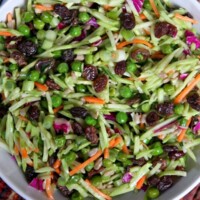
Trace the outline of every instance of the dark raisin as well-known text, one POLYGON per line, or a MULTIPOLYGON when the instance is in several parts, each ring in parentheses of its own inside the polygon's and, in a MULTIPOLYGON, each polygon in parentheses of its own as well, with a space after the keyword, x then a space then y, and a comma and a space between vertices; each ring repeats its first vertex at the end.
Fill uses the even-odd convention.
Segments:
POLYGON ((34 171, 34 168, 28 165, 27 164, 26 170, 24 174, 25 174, 25 177, 28 183, 30 183, 33 179, 37 177, 37 173, 34 171))
POLYGON ((35 68, 37 70, 45 73, 50 71, 50 70, 55 68, 56 63, 55 59, 51 58, 43 58, 45 59, 41 59, 36 63, 35 68))
POLYGON ((9 79, 10 78, 12 77, 12 73, 7 71, 6 70, 6 75, 9 79))
POLYGON ((127 104, 130 105, 136 104, 141 102, 141 95, 140 94, 136 94, 136 95, 132 97, 132 98, 127 101, 127 104))
POLYGON ((174 104, 169 102, 163 102, 165 103, 158 104, 156 107, 157 110, 159 114, 165 116, 169 116, 173 114, 174 104))
POLYGON ((183 166, 178 166, 177 165, 176 170, 181 171, 185 171, 185 167, 183 166))
POLYGON ((70 113, 71 113, 73 117, 85 118, 88 114, 88 112, 85 108, 81 107, 74 107, 70 109, 70 113))
POLYGON ((23 41, 19 42, 18 47, 17 47, 19 51, 25 55, 25 56, 29 57, 34 56, 37 52, 37 48, 36 44, 29 40, 21 40, 23 41))
POLYGON ((98 170, 93 169, 89 172, 88 173, 88 178, 90 179, 94 176, 101 173, 101 172, 106 168, 102 167, 98 170))
POLYGON ((77 19, 78 14, 78 10, 70 10, 70 16, 67 16, 69 17, 65 19, 64 18, 62 22, 67 25, 69 25, 69 24, 73 26, 77 25, 78 23, 78 17, 77 19))
POLYGON ((153 126, 158 122, 160 118, 158 114, 156 113, 158 112, 153 111, 149 113, 148 113, 146 117, 146 121, 149 126, 153 126))
POLYGON ((101 92, 106 88, 108 81, 108 77, 106 75, 102 74, 103 75, 100 75, 94 80, 93 85, 94 89, 97 93, 101 92))
POLYGON ((172 151, 174 152, 169 152, 168 155, 170 160, 177 160, 185 155, 186 154, 182 151, 172 151))
POLYGON ((149 186, 157 186, 160 180, 160 178, 156 175, 151 176, 150 178, 148 178, 147 182, 149 186))
POLYGON ((69 198, 70 196, 73 192, 74 191, 70 191, 67 187, 63 186, 57 186, 58 190, 60 191, 63 196, 69 198))
POLYGON ((33 21, 32 21, 25 24, 29 27, 32 34, 33 35, 37 36, 35 35, 37 35, 37 31, 35 27, 34 26, 33 21))
POLYGON ((143 158, 137 159, 133 158, 133 160, 132 158, 133 166, 144 166, 142 165, 146 164, 147 161, 143 158))
POLYGON ((8 107, 3 105, 0 105, 0 117, 1 119, 6 115, 8 111, 8 107))
POLYGON ((97 129, 96 128, 92 126, 89 126, 85 128, 85 134, 87 139, 93 144, 98 144, 99 138, 97 134, 97 129))
POLYGON ((15 37, 7 37, 5 41, 5 45, 7 49, 16 49, 18 44, 18 43, 22 41, 22 37, 21 36, 19 37, 13 36, 15 37))
POLYGON ((36 106, 30 106, 27 112, 28 116, 29 119, 34 121, 38 121, 39 120, 40 112, 39 108, 36 106))
POLYGON ((169 153, 170 152, 178 151, 179 150, 177 146, 169 145, 165 145, 163 148, 165 152, 169 153))
POLYGON ((150 57, 150 53, 149 50, 142 48, 141 48, 134 50, 133 52, 132 50, 131 57, 131 58, 140 63, 144 62, 150 57))
POLYGON ((49 157, 48 162, 51 167, 53 167, 53 166, 57 159, 57 154, 55 153, 53 154, 49 157))
POLYGON ((27 64, 27 62, 25 57, 21 52, 17 51, 13 51, 10 56, 12 58, 16 61, 19 66, 26 66, 27 64))
POLYGON ((134 15, 131 13, 123 13, 120 15, 120 19, 122 26, 123 27, 128 30, 130 30, 134 28, 136 24, 134 15))
POLYGON ((157 159, 153 161, 153 166, 156 166, 159 162, 161 165, 160 169, 163 170, 165 170, 167 166, 167 161, 165 159, 161 158, 157 158, 157 159))
POLYGON ((158 190, 162 192, 166 190, 172 186, 173 184, 173 180, 171 176, 164 176, 162 177, 161 177, 160 181, 157 186, 158 190))
POLYGON ((154 31, 155 35, 155 37, 160 38, 165 35, 172 36, 170 37, 174 37, 176 36, 178 31, 176 26, 173 25, 167 22, 159 22, 157 23, 156 23, 154 31))
POLYGON ((83 135, 84 133, 83 127, 81 126, 82 125, 77 122, 74 122, 72 125, 73 132, 78 135, 83 135))
POLYGON ((65 50, 62 55, 62 59, 66 62, 68 62, 73 61, 75 57, 72 49, 67 49, 69 50, 65 50))
POLYGON ((82 77, 86 79, 87 80, 92 81, 97 77, 98 73, 97 67, 90 65, 86 65, 83 70, 82 77))
POLYGON ((191 92, 187 97, 187 101, 190 106, 194 109, 198 111, 200 111, 200 97, 198 93, 196 92, 191 92))
POLYGON ((53 81, 55 80, 49 79, 45 82, 46 84, 49 88, 49 89, 54 90, 60 90, 60 86, 56 83, 53 81))
POLYGON ((114 71, 115 71, 115 74, 119 75, 123 75, 126 71, 126 61, 121 61, 117 63, 116 63, 114 71))

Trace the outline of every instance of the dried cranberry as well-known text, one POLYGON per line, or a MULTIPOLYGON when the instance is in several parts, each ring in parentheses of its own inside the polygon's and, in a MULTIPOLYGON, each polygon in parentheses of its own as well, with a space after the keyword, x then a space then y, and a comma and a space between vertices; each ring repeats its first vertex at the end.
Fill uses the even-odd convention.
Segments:
POLYGON ((77 122, 74 122, 72 125, 73 132, 78 135, 83 135, 84 133, 83 127, 77 122))
POLYGON ((53 81, 55 80, 49 79, 45 82, 46 84, 49 88, 49 89, 56 90, 60 90, 60 86, 56 83, 53 81))
POLYGON ((117 75, 123 75, 126 71, 126 61, 121 61, 117 63, 116 64, 115 69, 114 70, 117 75))
POLYGON ((191 92, 187 97, 187 101, 192 108, 198 111, 200 111, 200 97, 198 93, 196 92, 191 92))
POLYGON ((97 68, 91 65, 86 65, 83 70, 82 77, 86 79, 87 80, 92 81, 97 77, 98 73, 98 72, 97 68))
POLYGON ((165 159, 161 158, 157 158, 157 159, 153 161, 153 166, 156 166, 159 162, 161 165, 160 169, 163 170, 165 170, 167 166, 167 161, 165 159))
POLYGON ((123 27, 128 30, 130 30, 134 28, 136 24, 135 22, 135 18, 133 14, 129 13, 123 13, 120 15, 120 19, 122 26, 123 27))
POLYGON ((169 153, 170 152, 178 151, 179 150, 177 146, 169 145, 165 145, 163 148, 165 152, 169 153))
POLYGON ((65 50, 62 55, 62 59, 66 62, 68 62, 73 61, 75 57, 72 49, 67 49, 69 50, 65 50))
POLYGON ((101 92, 106 88, 108 81, 108 77, 106 75, 102 74, 103 75, 100 75, 94 80, 93 85, 94 89, 97 93, 101 92))
POLYGON ((25 57, 21 52, 17 51, 13 51, 10 56, 12 58, 16 61, 19 66, 26 66, 27 64, 27 62, 25 57))
POLYGON ((173 180, 171 176, 164 176, 162 177, 161 177, 160 181, 157 186, 158 190, 162 192, 166 190, 172 186, 173 182, 173 180))
POLYGON ((19 51, 25 55, 25 56, 29 57, 34 56, 37 52, 37 48, 36 44, 29 40, 21 40, 23 41, 19 42, 18 47, 17 47, 19 51))
POLYGON ((140 63, 143 62, 145 62, 150 56, 150 52, 146 49, 142 48, 138 48, 140 49, 137 49, 133 51, 132 50, 131 57, 131 58, 140 63))
POLYGON ((186 154, 182 151, 172 151, 174 152, 169 152, 168 155, 171 161, 172 160, 177 160, 185 155, 186 154))
POLYGON ((160 118, 158 114, 156 113, 158 112, 153 111, 149 113, 148 113, 146 117, 146 121, 149 126, 154 126, 155 125, 157 121, 159 121, 160 118))
POLYGON ((157 23, 156 23, 154 31, 155 33, 155 37, 160 38, 165 35, 172 36, 170 37, 174 37, 176 36, 178 31, 176 26, 173 25, 167 22, 159 22, 157 23))
POLYGON ((146 164, 147 160, 146 162, 145 158, 135 159, 134 157, 132 160, 133 164, 133 166, 144 166, 142 165, 146 164))
POLYGON ((5 43, 6 48, 9 49, 16 49, 18 44, 18 43, 22 41, 22 37, 21 36, 19 37, 13 36, 15 37, 7 37, 5 43))
POLYGON ((28 165, 27 164, 26 170, 24 174, 25 174, 25 177, 28 183, 30 183, 33 179, 37 177, 37 173, 35 172, 34 168, 28 165))
POLYGON ((54 58, 43 58, 45 59, 41 59, 38 61, 37 62, 35 65, 35 69, 37 70, 45 73, 50 71, 50 70, 55 68, 56 62, 54 58))
POLYGON ((7 106, 1 105, 0 106, 0 117, 1 119, 7 114, 8 110, 7 106))
POLYGON ((169 116, 173 114, 174 104, 169 102, 163 102, 165 103, 158 104, 156 107, 157 110, 159 114, 165 116, 169 116))
POLYGON ((63 196, 69 198, 70 196, 73 192, 74 191, 70 191, 67 187, 63 186, 57 186, 58 190, 60 191, 63 196))
POLYGON ((160 180, 160 178, 156 175, 151 176, 150 178, 148 178, 147 182, 149 186, 157 186, 160 180))
POLYGON ((102 167, 98 170, 93 169, 89 172, 88 173, 88 178, 90 179, 94 176, 101 173, 101 172, 106 168, 102 167))
POLYGON ((70 109, 70 113, 71 113, 73 117, 85 118, 88 113, 88 112, 85 108, 81 107, 74 107, 70 109))
POLYGON ((49 157, 48 162, 51 167, 53 167, 53 166, 57 159, 57 154, 55 153, 53 154, 49 157))
POLYGON ((86 126, 85 132, 86 138, 93 144, 98 144, 99 138, 97 134, 97 129, 96 128, 92 126, 88 126, 87 128, 86 126))
POLYGON ((40 112, 39 108, 36 106, 30 106, 27 112, 29 119, 34 121, 38 121, 39 120, 40 112))
POLYGON ((183 166, 178 166, 177 165, 176 170, 181 171, 185 171, 185 167, 183 166))

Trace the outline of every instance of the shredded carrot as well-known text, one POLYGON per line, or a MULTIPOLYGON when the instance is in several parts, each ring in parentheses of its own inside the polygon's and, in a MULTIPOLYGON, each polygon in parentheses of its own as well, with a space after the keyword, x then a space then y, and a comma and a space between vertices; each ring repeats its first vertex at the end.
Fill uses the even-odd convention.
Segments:
POLYGON ((53 168, 56 169, 60 167, 61 166, 61 162, 58 158, 54 164, 53 163, 53 168))
POLYGON ((121 136, 120 136, 116 138, 115 141, 114 147, 115 147, 121 143, 122 141, 122 140, 121 136))
POLYGON ((46 179, 46 183, 45 188, 47 195, 50 200, 54 200, 53 194, 51 188, 51 178, 47 178, 49 179, 46 179))
POLYGON ((23 159, 28 158, 28 154, 26 149, 25 148, 21 148, 21 154, 22 158, 25 158, 23 159))
POLYGON ((52 11, 53 10, 53 6, 45 6, 40 4, 36 4, 34 7, 39 10, 44 11, 52 11))
POLYGON ((126 46, 132 44, 143 44, 149 47, 150 48, 154 47, 153 46, 152 44, 145 40, 141 39, 134 39, 131 41, 124 41, 120 43, 117 44, 117 49, 121 49, 126 46))
POLYGON ((139 77, 138 79, 143 82, 144 81, 146 81, 146 77, 139 77))
POLYGON ((189 126, 191 122, 192 118, 189 118, 186 124, 186 129, 183 129, 177 138, 178 143, 179 142, 182 142, 185 136, 187 129, 189 126))
POLYGON ((183 16, 177 13, 176 12, 175 17, 184 21, 190 22, 194 24, 198 24, 198 21, 194 19, 190 18, 186 16, 183 16))
POLYGON ((11 37, 9 36, 13 36, 15 35, 11 33, 6 31, 0 31, 0 36, 11 37))
POLYGON ((85 96, 87 97, 83 97, 84 101, 88 103, 99 104, 103 105, 104 103, 105 105, 105 101, 102 99, 90 96, 85 96))
POLYGON ((10 58, 4 58, 3 61, 5 63, 9 63, 10 62, 10 58))
POLYGON ((32 167, 34 166, 32 161, 29 161, 27 164, 32 167))
POLYGON ((132 81, 135 79, 132 77, 129 77, 124 79, 132 81))
POLYGON ((61 174, 61 170, 58 168, 56 168, 55 171, 57 174, 61 174))
POLYGON ((18 155, 19 155, 19 150, 17 145, 15 143, 14 150, 15 154, 18 155))
POLYGON ((40 90, 45 92, 48 91, 48 87, 45 85, 38 82, 36 82, 34 83, 36 87, 40 90))
POLYGON ((113 9, 113 7, 109 5, 105 5, 103 6, 104 10, 109 11, 113 9))
POLYGON ((107 159, 109 158, 109 148, 105 148, 104 153, 104 158, 107 159))
POLYGON ((182 90, 180 94, 174 99, 174 103, 177 104, 181 102, 182 102, 182 101, 189 93, 199 82, 200 80, 200 74, 198 74, 190 83, 186 88, 182 90))
POLYGON ((160 14, 157 8, 156 4, 154 0, 149 0, 152 8, 156 16, 159 17, 160 15, 160 14))
POLYGON ((78 172, 82 169, 84 168, 92 162, 96 160, 102 155, 102 151, 100 149, 95 155, 91 157, 87 160, 81 164, 80 164, 74 168, 74 169, 69 172, 70 176, 72 176, 78 172))
POLYGON ((115 144, 115 138, 111 140, 110 140, 109 144, 109 148, 114 148, 115 144))
POLYGON ((25 117, 21 115, 20 114, 19 119, 20 119, 25 122, 26 122, 30 121, 25 117))
POLYGON ((137 182, 136 187, 136 189, 139 189, 137 190, 141 189, 146 179, 146 176, 144 176, 137 182))
POLYGON ((40 152, 39 148, 35 148, 32 150, 36 153, 39 153, 40 152))
POLYGON ((105 199, 108 200, 112 200, 112 198, 104 193, 102 192, 93 185, 91 183, 87 178, 85 181, 92 190, 93 190, 105 199))
POLYGON ((152 56, 151 54, 151 58, 154 59, 161 59, 165 57, 165 55, 160 52, 155 52, 152 56))
POLYGON ((12 13, 8 13, 7 16, 7 21, 10 22, 12 21, 13 17, 12 13))
POLYGON ((148 18, 142 13, 139 15, 142 20, 144 20, 148 18))
POLYGON ((146 35, 150 35, 150 31, 149 30, 143 29, 146 35))
POLYGON ((58 107, 53 109, 54 114, 58 113, 60 110, 63 110, 64 106, 62 105, 58 107))
POLYGON ((173 70, 171 70, 167 72, 167 74, 168 76, 173 74, 175 71, 173 70))
POLYGON ((158 137, 161 141, 162 140, 165 138, 165 135, 158 135, 158 137))
POLYGON ((124 144, 122 148, 122 151, 126 154, 130 154, 129 150, 125 144, 124 144))

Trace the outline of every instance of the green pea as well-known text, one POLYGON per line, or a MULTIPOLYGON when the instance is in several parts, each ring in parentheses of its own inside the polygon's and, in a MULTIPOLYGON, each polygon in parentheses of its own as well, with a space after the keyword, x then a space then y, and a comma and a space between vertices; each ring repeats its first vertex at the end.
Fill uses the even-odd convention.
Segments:
POLYGON ((85 121, 87 125, 94 126, 97 124, 97 120, 95 119, 91 116, 86 116, 85 121))
POLYGON ((160 193, 158 189, 154 187, 152 187, 148 189, 147 192, 147 196, 151 199, 157 199, 155 198, 159 197, 160 193))
POLYGON ((88 64, 92 64, 93 62, 93 55, 92 54, 89 54, 85 55, 85 63, 88 64))
POLYGON ((102 177, 99 175, 94 176, 91 180, 91 182, 94 186, 98 187, 101 186, 102 182, 102 177))
POLYGON ((118 157, 117 155, 117 160, 122 162, 126 162, 127 160, 128 159, 126 154, 122 152, 119 152, 118 157))
POLYGON ((106 167, 111 167, 113 164, 111 160, 109 159, 104 159, 103 162, 103 166, 106 167))
POLYGON ((52 101, 52 106, 55 108, 61 106, 62 102, 62 97, 59 95, 53 95, 51 99, 52 101))
POLYGON ((91 162, 90 164, 85 167, 87 168, 85 168, 87 172, 91 171, 94 167, 94 162, 91 162))
POLYGON ((57 182, 59 186, 65 186, 66 184, 65 178, 61 177, 59 177, 58 180, 58 182, 57 182))
POLYGON ((119 90, 119 92, 120 96, 127 99, 131 97, 132 96, 132 92, 130 88, 131 87, 126 86, 122 86, 119 90))
POLYGON ((75 26, 71 27, 69 32, 72 37, 78 37, 82 34, 82 30, 80 26, 75 26))
POLYGON ((86 12, 80 12, 78 16, 80 21, 84 23, 88 22, 90 19, 90 15, 86 12))
POLYGON ((179 118, 179 123, 181 127, 186 127, 187 123, 187 120, 185 118, 181 118, 180 120, 179 118))
POLYGON ((77 192, 76 192, 72 194, 71 199, 72 200, 84 200, 84 198, 77 192))
POLYGON ((149 1, 150 0, 145 0, 144 3, 144 8, 148 10, 152 10, 152 7, 149 1))
POLYGON ((62 52, 63 51, 60 50, 52 52, 54 58, 60 58, 62 56, 62 52))
POLYGON ((33 23, 35 28, 38 30, 42 30, 44 28, 45 24, 43 21, 37 18, 36 18, 33 23))
POLYGON ((141 108, 143 112, 147 113, 148 112, 150 111, 151 105, 150 107, 149 103, 146 103, 142 104, 141 108))
POLYGON ((116 116, 116 119, 119 124, 125 124, 128 120, 128 115, 124 112, 118 112, 116 116))
POLYGON ((151 140, 149 139, 145 139, 142 141, 146 144, 149 144, 151 140))
POLYGON ((163 154, 164 151, 163 150, 162 146, 160 142, 155 142, 157 143, 154 143, 153 147, 152 151, 153 149, 152 154, 154 156, 158 156, 162 154, 163 154))
POLYGON ((8 68, 10 72, 12 72, 18 69, 18 65, 16 64, 10 64, 8 68))
POLYGON ((62 74, 67 73, 69 69, 69 67, 67 63, 60 63, 57 68, 57 71, 62 74))
POLYGON ((25 23, 27 23, 33 20, 34 18, 34 13, 30 12, 25 12, 24 14, 24 18, 23 19, 25 23))
POLYGON ((163 54, 171 54, 173 51, 173 49, 170 44, 166 44, 161 46, 161 50, 163 54))
POLYGON ((76 91, 81 93, 85 93, 87 91, 87 87, 85 85, 79 84, 80 85, 76 85, 76 91))
POLYGON ((64 157, 67 163, 71 164, 72 163, 76 160, 76 156, 77 157, 75 152, 70 151, 67 155, 64 156, 66 157, 64 157))
POLYGON ((166 93, 170 95, 174 93, 175 91, 175 87, 173 85, 169 84, 165 84, 163 88, 166 93))
POLYGON ((41 20, 45 23, 50 23, 52 21, 53 17, 49 12, 43 12, 41 16, 41 20))
POLYGON ((40 72, 36 70, 32 70, 29 75, 29 80, 34 81, 38 81, 38 80, 40 77, 40 72))
POLYGON ((19 32, 23 34, 23 35, 28 37, 29 35, 30 37, 30 28, 26 25, 22 24, 24 25, 19 25, 18 30, 19 32))
POLYGON ((137 67, 135 63, 131 61, 130 60, 127 64, 127 72, 129 72, 131 74, 136 72, 137 71, 137 67))
POLYGON ((48 77, 44 74, 39 78, 38 82, 44 84, 47 78, 48 77))
POLYGON ((64 146, 66 142, 65 136, 57 136, 55 139, 55 143, 58 148, 64 147, 64 146))
POLYGON ((74 61, 73 63, 72 61, 71 67, 73 71, 80 72, 82 71, 82 62, 80 61, 74 61))
POLYGON ((176 106, 175 104, 174 110, 175 114, 180 115, 182 115, 184 110, 184 105, 182 104, 177 104, 176 106))
POLYGON ((5 88, 9 91, 14 91, 12 90, 16 87, 16 83, 12 80, 7 80, 5 84, 5 88))
POLYGON ((48 129, 52 128, 54 120, 54 116, 50 115, 48 115, 44 117, 43 126, 47 129, 48 129))
POLYGON ((82 175, 81 174, 77 174, 73 176, 72 176, 70 180, 70 182, 74 183, 78 183, 82 177, 82 175))

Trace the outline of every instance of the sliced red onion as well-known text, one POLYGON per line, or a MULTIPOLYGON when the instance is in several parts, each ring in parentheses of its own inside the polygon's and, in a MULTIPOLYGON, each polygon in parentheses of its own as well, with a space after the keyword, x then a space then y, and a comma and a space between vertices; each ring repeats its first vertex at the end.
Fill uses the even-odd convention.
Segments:
POLYGON ((93 43, 92 46, 97 47, 102 44, 103 40, 101 39, 99 40, 98 41, 93 43))
POLYGON ((177 120, 176 120, 172 122, 168 124, 167 124, 160 128, 156 130, 154 130, 154 133, 157 133, 162 131, 163 130, 168 128, 177 123, 177 120))
POLYGON ((125 183, 129 183, 131 181, 132 177, 132 175, 128 172, 126 173, 125 173, 122 179, 122 182, 125 183))
POLYGON ((57 26, 58 29, 61 30, 63 29, 67 26, 64 22, 60 22, 57 26))
POLYGON ((106 120, 115 121, 116 121, 116 117, 114 113, 110 113, 112 114, 108 114, 106 115, 105 113, 104 117, 106 120))
POLYGON ((179 76, 180 81, 181 80, 185 80, 188 76, 188 74, 186 73, 182 74, 179 76))
POLYGON ((98 28, 99 26, 97 22, 96 18, 92 17, 86 24, 94 27, 94 28, 98 28))
POLYGON ((34 188, 38 190, 43 191, 44 190, 43 187, 43 180, 36 178, 34 178, 29 185, 34 188))
POLYGON ((65 133, 66 134, 68 134, 71 130, 71 128, 72 130, 71 125, 66 119, 62 118, 58 118, 56 119, 55 120, 53 126, 55 130, 57 133, 61 131, 65 133))
POLYGON ((144 2, 144 0, 132 0, 133 3, 138 13, 140 13, 142 9, 144 2))
POLYGON ((186 30, 185 32, 186 42, 189 46, 193 44, 193 42, 196 46, 196 49, 200 48, 200 41, 199 37, 198 39, 196 35, 195 37, 195 34, 190 31, 186 30))
POLYGON ((189 49, 185 50, 187 49, 183 50, 183 52, 186 56, 191 54, 190 50, 189 49))
POLYGON ((195 133, 199 131, 200 129, 200 121, 194 126, 193 131, 194 133, 195 131, 195 133))

